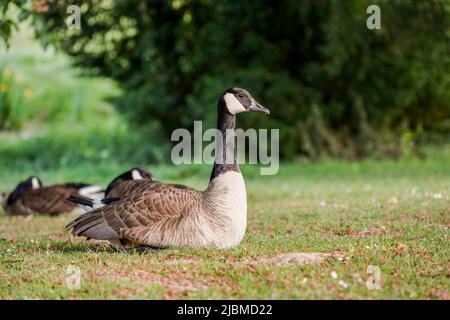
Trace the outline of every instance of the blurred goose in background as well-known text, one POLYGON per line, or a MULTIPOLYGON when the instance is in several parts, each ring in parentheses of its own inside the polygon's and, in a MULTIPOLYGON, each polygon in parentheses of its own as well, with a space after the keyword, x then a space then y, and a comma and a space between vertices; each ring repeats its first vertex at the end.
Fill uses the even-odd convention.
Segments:
POLYGON ((218 129, 222 134, 221 141, 217 141, 216 157, 208 187, 203 192, 184 186, 151 181, 142 181, 143 192, 136 192, 126 197, 117 200, 82 215, 65 226, 74 235, 100 240, 108 240, 115 246, 121 248, 131 248, 141 251, 152 250, 147 248, 186 247, 210 247, 229 248, 240 243, 245 234, 247 219, 247 202, 245 184, 236 159, 236 147, 234 141, 234 132, 237 113, 253 111, 269 114, 268 110, 255 101, 248 91, 238 88, 230 88, 221 95, 218 104, 218 129), (227 153, 227 162, 221 159, 227 153), (230 149, 235 152, 226 152, 230 149))
POLYGON ((4 208, 6 213, 10 215, 48 215, 53 216, 73 211, 77 206, 66 200, 69 196, 73 194, 95 198, 101 197, 104 195, 100 187, 83 183, 67 183, 44 187, 41 181, 38 177, 33 176, 19 183, 13 192, 8 196, 4 202, 4 208))
POLYGON ((129 195, 135 192, 135 190, 139 188, 140 183, 142 180, 153 181, 153 176, 151 172, 144 168, 140 167, 135 167, 125 172, 113 179, 111 183, 107 187, 105 194, 105 198, 111 198, 124 197, 129 195))
POLYGON ((154 181, 152 173, 146 169, 141 167, 134 167, 113 179, 106 189, 105 194, 105 198, 101 199, 92 199, 85 196, 73 194, 68 198, 69 201, 81 207, 85 211, 89 211, 101 207, 106 204, 109 204, 120 199, 121 198, 126 197, 136 192, 142 192, 147 186, 149 182, 154 181))

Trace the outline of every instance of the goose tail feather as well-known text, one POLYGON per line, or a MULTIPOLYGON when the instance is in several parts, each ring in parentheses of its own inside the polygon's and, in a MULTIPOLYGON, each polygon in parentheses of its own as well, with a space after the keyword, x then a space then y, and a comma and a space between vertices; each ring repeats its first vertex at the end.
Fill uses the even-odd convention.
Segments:
POLYGON ((83 214, 74 220, 69 223, 65 228, 67 230, 71 230, 71 233, 76 236, 84 236, 89 239, 91 238, 100 240, 104 240, 117 239, 119 235, 118 236, 117 232, 108 225, 104 218, 101 210, 83 214))
POLYGON ((79 195, 82 196, 91 198, 95 199, 99 199, 104 197, 104 191, 102 188, 102 187, 95 185, 89 185, 81 187, 78 191, 79 195))
POLYGON ((69 201, 77 205, 82 208, 85 212, 89 212, 95 209, 97 209, 114 202, 119 200, 119 198, 108 198, 96 200, 80 195, 71 195, 66 199, 69 201))

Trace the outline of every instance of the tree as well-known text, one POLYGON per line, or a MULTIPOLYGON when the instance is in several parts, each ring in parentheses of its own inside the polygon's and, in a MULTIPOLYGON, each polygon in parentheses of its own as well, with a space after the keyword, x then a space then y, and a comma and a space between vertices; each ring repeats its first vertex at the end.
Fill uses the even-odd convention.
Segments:
POLYGON ((65 29, 66 7, 74 1, 48 2, 48 11, 33 13, 34 19, 44 21, 36 31, 36 36, 46 43, 52 43, 72 57, 75 65, 83 67, 87 73, 111 77, 121 85, 124 95, 113 101, 119 109, 138 125, 157 124, 166 139, 175 128, 192 126, 193 120, 203 119, 212 127, 215 121, 215 105, 217 97, 226 87, 244 86, 273 111, 271 117, 242 117, 238 123, 244 127, 251 126, 280 128, 280 152, 287 158, 304 155, 314 158, 331 155, 349 158, 358 158, 376 154, 399 155, 403 132, 440 131, 448 135, 450 112, 450 5, 449 1, 426 0, 422 1, 407 0, 377 1, 351 0, 346 1, 332 0, 299 1, 289 0, 264 2, 260 1, 165 0, 83 1, 81 8, 81 30, 65 29), (371 3, 381 7, 382 21, 380 30, 369 30, 366 26, 366 9, 371 3))

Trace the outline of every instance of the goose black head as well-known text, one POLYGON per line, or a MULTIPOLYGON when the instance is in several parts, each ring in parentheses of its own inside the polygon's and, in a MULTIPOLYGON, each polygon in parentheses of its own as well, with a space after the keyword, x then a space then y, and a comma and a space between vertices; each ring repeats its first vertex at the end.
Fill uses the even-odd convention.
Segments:
POLYGON ((144 168, 140 167, 135 167, 118 176, 109 184, 105 192, 107 195, 115 186, 124 181, 133 180, 153 180, 153 176, 151 172, 144 168))
POLYGON ((30 177, 24 181, 20 182, 14 190, 8 197, 6 201, 6 205, 11 205, 27 192, 33 190, 38 189, 42 187, 42 183, 40 179, 37 177, 34 176, 30 177))
POLYGON ((223 102, 229 113, 233 114, 233 115, 238 113, 251 111, 258 112, 262 112, 270 115, 270 111, 257 102, 251 95, 247 90, 240 88, 234 87, 225 91, 222 97, 223 102))

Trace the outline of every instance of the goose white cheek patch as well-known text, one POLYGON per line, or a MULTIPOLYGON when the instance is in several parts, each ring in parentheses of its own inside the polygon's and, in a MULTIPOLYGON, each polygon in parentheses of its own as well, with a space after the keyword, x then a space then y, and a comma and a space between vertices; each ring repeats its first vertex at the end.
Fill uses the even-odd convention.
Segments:
POLYGON ((132 173, 132 179, 135 180, 139 180, 143 179, 143 178, 139 171, 137 170, 133 170, 132 173))
POLYGON ((226 93, 228 94, 225 94, 224 99, 229 112, 232 114, 235 114, 247 111, 244 106, 240 103, 234 95, 230 93, 226 93))
POLYGON ((39 180, 38 182, 37 178, 32 178, 32 182, 31 180, 32 185, 32 189, 38 189, 40 187, 39 180))

